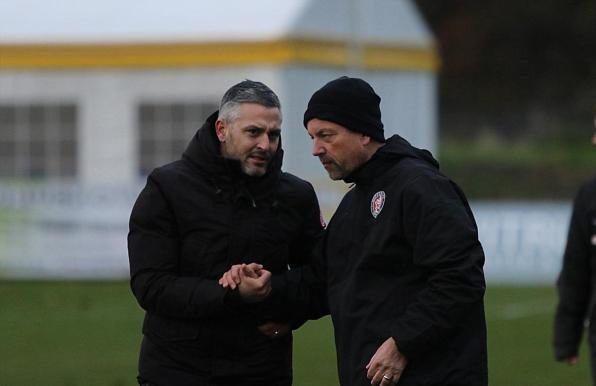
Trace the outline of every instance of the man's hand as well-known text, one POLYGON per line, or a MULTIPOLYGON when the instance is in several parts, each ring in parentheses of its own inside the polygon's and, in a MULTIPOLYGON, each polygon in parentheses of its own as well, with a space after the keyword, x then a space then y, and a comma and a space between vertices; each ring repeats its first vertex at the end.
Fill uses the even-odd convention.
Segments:
POLYGON ((245 264, 235 265, 219 279, 219 283, 225 288, 229 287, 233 289, 238 288, 240 296, 245 302, 252 303, 262 301, 268 296, 271 291, 271 272, 264 269, 262 265, 253 263, 247 265, 245 264))
POLYGON ((219 280, 219 284, 226 288, 230 287, 231 289, 235 289, 241 281, 241 272, 244 272, 244 275, 249 277, 256 278, 260 277, 260 272, 263 268, 263 266, 259 264, 255 263, 249 264, 238 264, 231 267, 229 271, 225 272, 219 280))
POLYGON ((369 362, 366 367, 367 371, 367 378, 371 380, 371 385, 382 385, 384 386, 396 384, 399 380, 404 369, 407 364, 407 358, 400 353, 394 340, 391 336, 379 347, 369 362))
POLYGON ((572 356, 570 357, 564 358, 558 361, 566 363, 569 365, 573 365, 577 364, 579 359, 578 356, 572 356))
POLYGON ((290 324, 284 324, 272 322, 268 322, 258 327, 259 331, 267 336, 271 338, 275 338, 280 337, 286 334, 290 331, 290 324))

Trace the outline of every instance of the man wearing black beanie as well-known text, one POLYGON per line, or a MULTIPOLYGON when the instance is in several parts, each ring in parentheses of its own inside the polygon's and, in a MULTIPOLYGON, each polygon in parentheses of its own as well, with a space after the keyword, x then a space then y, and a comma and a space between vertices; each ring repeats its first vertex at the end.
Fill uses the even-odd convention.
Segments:
POLYGON ((437 162, 428 151, 415 148, 397 134, 385 140, 380 109, 380 98, 368 83, 358 78, 341 77, 330 82, 314 93, 304 115, 304 124, 313 142, 313 155, 318 157, 332 179, 353 183, 354 187, 346 194, 329 223, 324 241, 320 248, 329 309, 334 323, 340 383, 345 386, 398 384, 403 385, 487 385, 486 327, 483 300, 485 285, 483 270, 484 256, 473 215, 462 190, 439 171, 437 162))

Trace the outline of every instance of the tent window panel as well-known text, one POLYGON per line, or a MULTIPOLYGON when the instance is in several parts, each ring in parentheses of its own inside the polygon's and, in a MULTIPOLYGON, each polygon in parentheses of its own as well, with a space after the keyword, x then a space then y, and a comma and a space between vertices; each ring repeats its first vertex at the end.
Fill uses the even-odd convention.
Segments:
POLYGON ((174 102, 172 103, 141 103, 138 108, 137 120, 139 133, 139 144, 138 149, 139 171, 141 175, 147 175, 156 167, 171 162, 180 158, 191 138, 209 115, 218 109, 217 102, 192 103, 184 102, 174 102))
POLYGON ((0 156, 1 160, 0 177, 17 178, 36 178, 75 177, 77 170, 77 159, 76 155, 78 143, 77 132, 77 107, 73 104, 48 104, 37 103, 33 104, 0 104, 0 156), (69 143, 68 150, 64 150, 63 143, 69 143))

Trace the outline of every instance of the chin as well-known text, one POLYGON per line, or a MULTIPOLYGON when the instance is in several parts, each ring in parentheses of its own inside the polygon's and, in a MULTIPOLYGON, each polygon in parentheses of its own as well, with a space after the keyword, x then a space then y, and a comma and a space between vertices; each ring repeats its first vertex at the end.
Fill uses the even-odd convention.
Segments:
POLYGON ((242 169, 245 174, 252 177, 260 177, 266 174, 266 168, 255 168, 243 167, 242 169))
POLYGON ((333 173, 334 174, 330 173, 329 172, 329 177, 330 179, 335 181, 343 179, 344 176, 342 175, 337 174, 333 173))

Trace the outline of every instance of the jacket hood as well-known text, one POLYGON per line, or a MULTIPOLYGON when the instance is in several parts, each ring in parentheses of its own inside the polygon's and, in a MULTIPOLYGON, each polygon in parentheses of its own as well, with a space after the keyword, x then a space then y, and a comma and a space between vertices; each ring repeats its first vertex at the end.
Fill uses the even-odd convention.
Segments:
POLYGON ((387 169, 386 164, 393 164, 397 161, 404 158, 413 158, 421 160, 437 170, 439 169, 439 163, 427 149, 420 149, 413 146, 405 139, 398 135, 394 135, 388 138, 383 146, 379 148, 369 161, 368 161, 345 178, 344 181, 350 183, 350 182, 363 183, 372 179, 387 169))
MULTIPOLYGON (((225 188, 230 185, 246 184, 247 186, 258 187, 270 184, 278 180, 281 174, 281 169, 283 157, 283 150, 281 146, 281 138, 279 147, 270 162, 265 175, 258 177, 249 176, 242 172, 240 165, 240 161, 225 158, 221 155, 220 144, 215 132, 215 123, 218 117, 218 110, 208 117, 206 121, 193 137, 181 157, 189 161, 203 174, 207 176, 214 184, 217 188, 225 188)), ((255 189, 250 189, 251 193, 255 189)))
POLYGON ((426 162, 435 168, 439 170, 439 163, 428 150, 414 147, 409 142, 399 135, 395 135, 388 139, 385 145, 378 150, 375 156, 393 160, 403 158, 417 158, 426 162))

